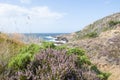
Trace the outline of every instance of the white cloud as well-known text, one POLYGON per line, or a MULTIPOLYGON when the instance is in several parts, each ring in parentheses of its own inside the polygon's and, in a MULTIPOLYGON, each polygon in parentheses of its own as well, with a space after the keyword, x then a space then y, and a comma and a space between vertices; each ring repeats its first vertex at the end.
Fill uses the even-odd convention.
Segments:
POLYGON ((10 17, 15 17, 22 16, 20 17, 25 16, 31 16, 35 17, 35 16, 39 18, 56 18, 54 19, 62 18, 64 14, 58 13, 59 12, 54 12, 50 11, 50 9, 46 6, 41 6, 43 7, 37 6, 39 7, 26 8, 15 5, 7 4, 0 4, 0 16, 7 17, 5 16, 10 17))
POLYGON ((22 30, 19 32, 22 32, 23 27, 26 28, 24 27, 31 26, 33 29, 34 27, 35 26, 42 26, 42 28, 44 23, 44 25, 49 24, 51 24, 55 22, 57 20, 61 19, 64 15, 64 13, 60 13, 52 11, 46 6, 40 6, 28 8, 23 7, 16 5, 8 4, 0 3, 0 28, 4 26, 4 30, 8 30, 6 29, 10 30, 7 32, 13 32, 16 30, 13 30, 17 27, 22 30), (26 24, 29 23, 29 25, 26 24), (9 27, 11 26, 12 28, 9 27))
POLYGON ((30 1, 32 0, 20 0, 21 3, 27 3, 27 4, 32 2, 30 1))

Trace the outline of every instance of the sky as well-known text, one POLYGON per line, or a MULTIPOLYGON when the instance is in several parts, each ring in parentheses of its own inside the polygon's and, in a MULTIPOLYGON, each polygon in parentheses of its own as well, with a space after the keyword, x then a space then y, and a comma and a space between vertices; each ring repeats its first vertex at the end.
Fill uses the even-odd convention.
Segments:
POLYGON ((13 33, 15 32, 20 33, 69 33, 81 30, 82 29, 86 26, 92 23, 97 20, 109 15, 119 12, 120 12, 120 0, 0 0, 0 31, 4 32, 13 33))

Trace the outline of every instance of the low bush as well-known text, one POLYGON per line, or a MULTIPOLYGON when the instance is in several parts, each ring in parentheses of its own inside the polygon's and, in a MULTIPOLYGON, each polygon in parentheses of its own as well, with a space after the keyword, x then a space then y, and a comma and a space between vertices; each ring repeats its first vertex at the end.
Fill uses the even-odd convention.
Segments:
POLYGON ((55 49, 58 50, 65 50, 66 49, 67 51, 68 47, 65 45, 59 45, 61 46, 56 46, 55 49))
POLYGON ((40 50, 40 46, 33 44, 30 45, 21 49, 18 55, 14 56, 10 61, 8 64, 9 69, 10 68, 14 68, 15 70, 22 69, 26 68, 26 66, 33 58, 34 54, 38 52, 40 50))
POLYGON ((90 65, 91 63, 87 56, 85 55, 85 51, 83 49, 75 48, 70 48, 69 50, 68 48, 67 54, 71 55, 72 54, 78 55, 77 56, 77 63, 79 64, 76 64, 80 66, 80 67, 84 64, 86 64, 90 65))
POLYGON ((67 54, 74 54, 82 56, 85 55, 85 51, 83 49, 75 48, 70 48, 67 50, 67 54))
POLYGON ((87 34, 86 33, 85 37, 92 38, 94 38, 98 36, 97 32, 92 32, 87 34))
POLYGON ((120 21, 110 21, 109 24, 110 27, 112 27, 118 24, 120 24, 120 21))
POLYGON ((78 61, 81 67, 83 64, 91 65, 91 63, 87 56, 85 55, 81 56, 78 56, 78 61))
POLYGON ((107 80, 108 76, 108 74, 106 73, 102 73, 102 72, 98 70, 96 66, 92 66, 92 64, 89 59, 85 54, 85 52, 83 49, 75 48, 70 48, 63 46, 55 46, 53 43, 45 42, 40 46, 33 44, 25 47, 20 50, 20 52, 11 59, 8 64, 8 69, 7 69, 2 77, 0 75, 0 79, 3 80, 107 80))
POLYGON ((91 67, 91 71, 92 70, 96 72, 98 77, 103 80, 107 80, 108 78, 111 74, 109 73, 105 73, 100 71, 97 67, 98 66, 92 65, 91 67))
POLYGON ((42 46, 43 49, 51 48, 55 48, 55 46, 53 42, 42 42, 41 46, 42 46))
POLYGON ((66 50, 61 50, 63 51, 59 50, 61 51, 50 49, 45 49, 47 50, 43 50, 35 56, 33 61, 30 62, 27 66, 26 70, 22 71, 18 70, 15 74, 10 77, 9 78, 9 79, 14 80, 19 80, 17 79, 26 80, 102 80, 98 78, 95 72, 93 73, 89 68, 84 65, 85 63, 82 65, 84 67, 78 68, 80 67, 76 65, 77 55, 74 54, 68 55, 66 50))

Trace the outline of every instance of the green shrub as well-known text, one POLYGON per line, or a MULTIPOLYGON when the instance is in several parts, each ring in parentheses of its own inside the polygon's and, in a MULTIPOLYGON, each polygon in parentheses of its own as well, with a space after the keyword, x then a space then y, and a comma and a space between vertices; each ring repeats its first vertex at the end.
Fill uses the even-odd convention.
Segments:
POLYGON ((98 36, 97 32, 92 32, 87 34, 86 33, 85 37, 92 38, 94 38, 98 36))
POLYGON ((3 71, 4 70, 2 65, 0 65, 0 75, 3 71))
POLYGON ((8 67, 13 68, 19 70, 17 69, 22 69, 26 67, 26 66, 30 61, 30 57, 31 59, 32 55, 28 53, 24 53, 26 54, 20 54, 13 58, 11 60, 8 65, 8 67))
POLYGON ((99 74, 101 73, 97 67, 96 65, 92 65, 91 67, 91 71, 92 70, 99 74))
POLYGON ((120 24, 120 21, 110 21, 109 24, 110 27, 114 26, 118 24, 120 24))
POLYGON ((61 51, 52 49, 47 49, 40 52, 41 53, 36 54, 34 60, 30 62, 30 63, 25 70, 19 71, 18 71, 10 76, 9 75, 7 80, 10 78, 12 79, 10 80, 103 80, 98 78, 96 73, 95 73, 91 70, 89 70, 89 64, 86 68, 86 65, 82 65, 82 67, 77 66, 76 64, 77 56, 75 54, 69 55, 66 54, 66 50, 61 51))
POLYGON ((100 79, 105 80, 109 79, 107 78, 112 74, 108 73, 102 73, 101 71, 101 73, 97 75, 100 79))
POLYGON ((61 46, 56 46, 55 49, 58 50, 63 50, 68 49, 66 45, 59 45, 61 46))
POLYGON ((91 63, 87 56, 85 55, 85 51, 83 49, 75 48, 70 48, 72 49, 68 49, 67 54, 71 55, 72 54, 76 54, 77 55, 77 59, 76 64, 80 67, 84 64, 90 65, 91 63))
POLYGON ((41 45, 43 49, 51 48, 55 48, 55 46, 53 42, 43 42, 41 45))
POLYGON ((12 79, 10 80, 19 80, 17 79, 24 80, 28 80, 26 79, 33 80, 69 80, 67 79, 74 80, 108 80, 106 79, 110 76, 109 75, 108 73, 104 73, 100 71, 99 70, 96 66, 91 63, 89 59, 85 54, 85 52, 83 49, 75 48, 67 48, 64 46, 58 46, 60 47, 59 49, 57 45, 56 47, 47 47, 50 49, 45 49, 46 47, 39 46, 34 44, 31 45, 26 47, 24 47, 19 53, 19 54, 12 58, 8 65, 9 68, 12 69, 10 74, 9 72, 6 79, 7 80, 10 78, 12 79), (41 47, 42 49, 38 54, 34 54, 37 53, 40 49, 41 47), (91 66, 91 70, 90 68, 91 66))
POLYGON ((19 54, 14 57, 9 61, 8 66, 10 68, 12 68, 16 70, 21 69, 21 70, 25 68, 26 68, 27 64, 33 59, 34 54, 40 50, 40 46, 33 44, 32 44, 28 46, 23 48, 20 50, 19 54))
POLYGON ((20 50, 21 55, 23 52, 23 54, 27 52, 33 54, 39 51, 41 47, 39 45, 35 44, 31 44, 31 45, 25 47, 20 50))
POLYGON ((111 74, 109 73, 105 73, 100 71, 97 67, 98 66, 92 65, 91 67, 91 71, 92 70, 96 72, 98 77, 103 80, 107 80, 108 78, 111 74))
POLYGON ((83 49, 75 48, 70 48, 69 50, 68 48, 67 54, 74 54, 82 56, 85 55, 85 51, 83 49))
POLYGON ((79 60, 82 66, 82 64, 86 64, 90 65, 91 63, 87 56, 85 55, 81 56, 78 56, 78 60, 79 60))
POLYGON ((104 29, 103 27, 103 32, 108 31, 106 30, 110 30, 110 28, 106 27, 104 29))

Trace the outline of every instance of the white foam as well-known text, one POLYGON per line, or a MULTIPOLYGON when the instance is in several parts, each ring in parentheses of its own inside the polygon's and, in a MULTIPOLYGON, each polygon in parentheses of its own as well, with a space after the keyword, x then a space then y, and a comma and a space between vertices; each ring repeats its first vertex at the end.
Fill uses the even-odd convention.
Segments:
POLYGON ((49 36, 44 37, 50 39, 54 38, 55 37, 49 36))

